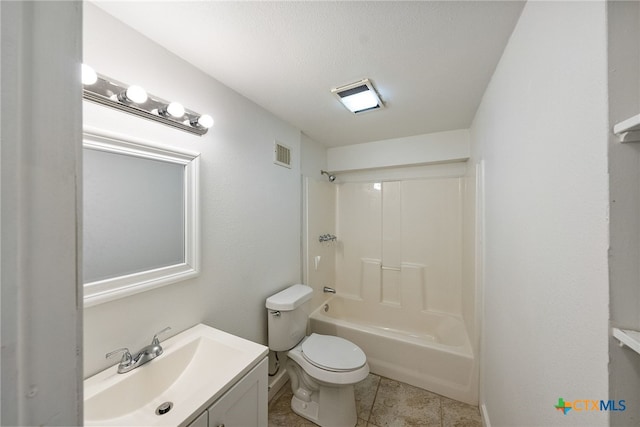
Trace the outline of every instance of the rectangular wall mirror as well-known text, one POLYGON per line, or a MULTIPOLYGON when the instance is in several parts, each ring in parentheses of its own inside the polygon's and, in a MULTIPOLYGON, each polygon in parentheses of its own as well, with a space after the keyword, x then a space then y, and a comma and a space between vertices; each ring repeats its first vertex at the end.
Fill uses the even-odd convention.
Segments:
POLYGON ((198 187, 198 174, 199 154, 162 146, 157 144, 93 129, 85 129, 83 143, 83 266, 85 307, 94 305, 194 277, 199 272, 198 187))

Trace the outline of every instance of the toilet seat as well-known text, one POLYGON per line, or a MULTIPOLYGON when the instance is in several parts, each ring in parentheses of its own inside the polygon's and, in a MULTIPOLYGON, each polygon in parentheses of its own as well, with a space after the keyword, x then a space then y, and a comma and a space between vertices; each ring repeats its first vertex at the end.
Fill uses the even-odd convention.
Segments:
POLYGON ((333 372, 344 372, 353 371, 362 367, 366 364, 366 356, 362 350, 355 344, 345 339, 335 336, 321 335, 313 333, 301 344, 303 358, 316 367, 333 372))
POLYGON ((352 370, 337 371, 318 366, 308 360, 308 356, 304 356, 302 348, 304 342, 310 338, 306 337, 303 342, 299 343, 296 347, 290 350, 287 354, 290 363, 297 364, 301 369, 305 373, 320 383, 332 387, 355 384, 365 379, 369 373, 369 367, 367 363, 359 368, 352 370))

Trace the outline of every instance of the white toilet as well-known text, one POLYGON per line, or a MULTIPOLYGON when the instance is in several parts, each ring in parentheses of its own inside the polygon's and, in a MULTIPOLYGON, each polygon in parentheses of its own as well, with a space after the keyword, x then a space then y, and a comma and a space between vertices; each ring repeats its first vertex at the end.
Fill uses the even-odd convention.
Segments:
POLYGON ((356 345, 345 339, 333 336, 314 334, 306 337, 306 331, 308 316, 308 302, 312 296, 312 290, 309 286, 296 284, 268 298, 265 305, 268 310, 268 330, 269 348, 274 351, 288 351, 286 368, 290 378, 293 395, 291 406, 295 413, 323 427, 354 427, 357 422, 357 417, 353 385, 367 377, 369 369, 364 352, 356 345))

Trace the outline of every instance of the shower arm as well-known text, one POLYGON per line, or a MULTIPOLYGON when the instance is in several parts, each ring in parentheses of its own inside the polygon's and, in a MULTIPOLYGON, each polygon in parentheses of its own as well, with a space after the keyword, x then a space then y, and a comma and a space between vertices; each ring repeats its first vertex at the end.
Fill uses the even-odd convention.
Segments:
POLYGON ((336 180, 336 176, 334 174, 330 174, 329 172, 322 170, 321 171, 321 175, 327 175, 328 178, 330 182, 334 182, 336 180))

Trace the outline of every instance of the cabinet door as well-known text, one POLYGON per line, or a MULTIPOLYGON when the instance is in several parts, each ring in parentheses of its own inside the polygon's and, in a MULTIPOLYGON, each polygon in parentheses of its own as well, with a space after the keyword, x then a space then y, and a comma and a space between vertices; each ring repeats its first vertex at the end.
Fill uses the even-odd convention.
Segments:
POLYGON ((191 423, 187 426, 190 427, 208 427, 208 413, 209 412, 205 411, 196 419, 191 423))
POLYGON ((265 358, 259 364, 240 380, 208 409, 209 417, 209 427, 262 427, 268 425, 267 401, 268 387, 267 358, 265 358))

